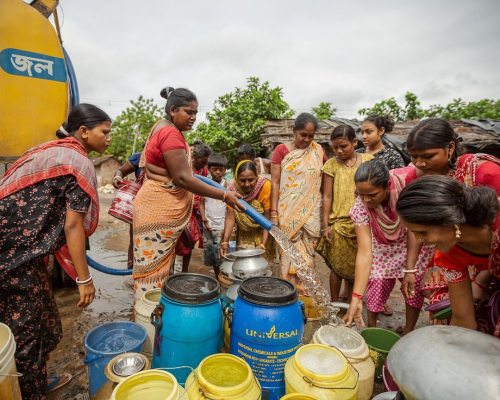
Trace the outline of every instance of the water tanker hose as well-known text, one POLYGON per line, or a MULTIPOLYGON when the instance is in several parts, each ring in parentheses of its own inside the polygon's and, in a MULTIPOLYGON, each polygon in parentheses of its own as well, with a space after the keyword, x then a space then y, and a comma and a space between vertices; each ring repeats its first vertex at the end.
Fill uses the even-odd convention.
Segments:
MULTIPOLYGON (((238 202, 241 206, 245 208, 244 213, 252 219, 265 230, 269 231, 273 226, 272 222, 258 212, 251 206, 243 200, 239 200, 238 202)), ((195 175, 195 177, 207 184, 213 187, 226 191, 226 188, 212 180, 206 177, 199 175, 195 175)))
POLYGON ((133 271, 131 270, 133 269, 116 269, 105 266, 99 263, 87 255, 87 257, 86 255, 88 265, 94 269, 100 272, 112 275, 125 276, 131 275, 133 271))

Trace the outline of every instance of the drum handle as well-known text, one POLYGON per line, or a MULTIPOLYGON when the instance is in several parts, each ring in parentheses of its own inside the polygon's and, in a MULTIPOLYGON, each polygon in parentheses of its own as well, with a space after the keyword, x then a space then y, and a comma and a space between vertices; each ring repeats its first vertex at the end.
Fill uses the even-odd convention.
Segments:
MULTIPOLYGON (((194 375, 195 378, 196 376, 196 370, 194 369, 190 366, 180 366, 176 367, 162 367, 154 368, 152 369, 161 370, 166 370, 167 372, 171 370, 183 369, 189 369, 194 375)), ((193 379, 193 380, 189 386, 184 388, 182 393, 180 394, 178 398, 181 399, 186 395, 187 395, 188 390, 189 390, 196 380, 197 379, 193 379)))
POLYGON ((162 317, 164 309, 164 305, 160 302, 155 308, 151 314, 150 319, 151 324, 155 327, 154 349, 160 356, 161 346, 161 339, 162 317))
POLYGON ((303 316, 303 320, 305 326, 307 323, 307 318, 306 314, 305 305, 302 301, 299 301, 301 309, 303 316))
POLYGON ((233 308, 228 306, 229 307, 225 307, 224 312, 225 315, 228 322, 229 327, 231 328, 232 324, 233 318, 234 309, 233 308))
MULTIPOLYGON (((199 391, 201 396, 206 400, 219 400, 207 396, 200 386, 199 391)), ((255 381, 262 394, 262 388, 259 382, 254 374, 252 374, 255 381)), ((190 386, 196 381, 198 380, 198 378, 196 370, 193 370, 194 377, 193 381, 190 386)), ((261 400, 262 396, 260 393, 256 399, 257 400, 261 400)), ((186 393, 187 392, 187 388, 185 392, 186 393)), ((242 358, 243 360, 245 359, 243 358, 242 358)))
POLYGON ((306 376, 302 376, 303 380, 310 385, 318 388, 325 389, 331 389, 338 390, 336 389, 345 390, 352 390, 356 388, 359 382, 359 372, 341 350, 334 346, 328 346, 334 348, 340 352, 344 357, 349 365, 353 368, 356 373, 356 381, 354 386, 352 387, 337 387, 333 388, 329 387, 325 387, 318 384, 317 383, 306 376))

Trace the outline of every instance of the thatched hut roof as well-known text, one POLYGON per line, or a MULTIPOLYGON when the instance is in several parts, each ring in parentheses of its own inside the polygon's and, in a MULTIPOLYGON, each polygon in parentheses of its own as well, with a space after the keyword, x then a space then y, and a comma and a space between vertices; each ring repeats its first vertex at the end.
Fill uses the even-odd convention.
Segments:
MULTIPOLYGON (((482 152, 494 155, 500 158, 500 121, 482 120, 477 121, 469 120, 452 120, 450 122, 456 132, 463 140, 462 144, 466 151, 474 153, 478 152, 482 152)), ((261 136, 263 146, 273 149, 278 144, 287 142, 291 140, 293 136, 293 119, 284 119, 282 120, 271 120, 266 123, 263 129, 261 136)), ((320 121, 315 140, 320 143, 329 143, 332 130, 337 126, 343 124, 348 124, 358 131, 362 121, 338 118, 334 118, 330 120, 320 121)), ((392 142, 400 148, 405 141, 409 132, 419 121, 415 120, 396 123, 392 132, 386 136, 392 142)))

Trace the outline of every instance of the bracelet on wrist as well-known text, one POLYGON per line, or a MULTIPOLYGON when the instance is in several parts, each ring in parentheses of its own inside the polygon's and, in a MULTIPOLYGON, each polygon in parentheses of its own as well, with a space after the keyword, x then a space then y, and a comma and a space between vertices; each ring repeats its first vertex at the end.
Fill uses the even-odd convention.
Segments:
POLYGON ((220 246, 229 246, 229 242, 222 242, 221 241, 220 246))
POLYGON ((358 300, 363 300, 363 298, 364 296, 358 293, 354 292, 352 292, 352 297, 355 298, 360 299, 358 300))
POLYGON ((415 273, 419 270, 417 269, 403 269, 403 273, 415 273))
POLYGON ((227 200, 227 193, 229 192, 225 191, 224 190, 223 195, 223 196, 222 200, 225 204, 227 200))
POLYGON ((76 276, 76 281, 75 279, 77 285, 86 285, 92 282, 93 281, 93 277, 92 274, 89 274, 89 277, 86 279, 82 281, 77 277, 76 276))

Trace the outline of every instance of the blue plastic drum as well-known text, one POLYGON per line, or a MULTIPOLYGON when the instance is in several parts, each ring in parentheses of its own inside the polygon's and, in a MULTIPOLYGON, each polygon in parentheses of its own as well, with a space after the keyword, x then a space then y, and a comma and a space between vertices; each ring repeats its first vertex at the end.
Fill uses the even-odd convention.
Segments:
MULTIPOLYGON (((301 346, 304 330, 305 318, 301 302, 297 300, 297 291, 293 284, 285 280, 272 277, 255 277, 244 280, 239 289, 234 308, 230 342, 230 353, 243 358, 247 361, 262 387, 268 394, 269 400, 277 400, 285 394, 284 367, 286 362, 296 351, 301 346)), ((267 395, 263 392, 263 399, 267 395)))
POLYGON ((183 367, 190 367, 195 369, 205 357, 219 352, 223 343, 223 312, 220 297, 220 289, 219 284, 215 279, 205 275, 189 273, 180 273, 170 277, 163 283, 161 299, 152 316, 152 323, 156 326, 156 331, 152 365, 153 368, 167 368, 176 378, 179 384, 183 385, 192 369, 183 367))

